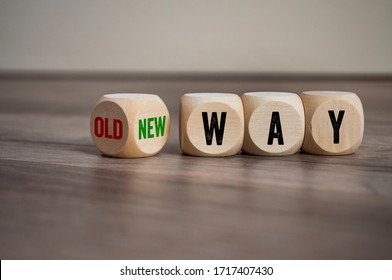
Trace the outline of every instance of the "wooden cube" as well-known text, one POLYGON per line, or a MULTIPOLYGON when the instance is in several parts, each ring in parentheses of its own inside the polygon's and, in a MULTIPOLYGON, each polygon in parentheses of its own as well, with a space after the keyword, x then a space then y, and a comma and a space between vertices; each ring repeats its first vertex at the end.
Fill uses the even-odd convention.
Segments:
POLYGON ((241 149, 243 144, 244 128, 244 121, 243 108, 241 99, 238 95, 225 93, 190 93, 182 96, 180 103, 180 144, 182 152, 189 155, 200 156, 229 156, 237 154, 241 149))
POLYGON ((350 92, 328 91, 310 91, 303 92, 300 96, 303 101, 306 121, 305 128, 305 137, 302 150, 308 153, 320 155, 344 155, 354 153, 358 148, 362 141, 364 129, 364 116, 362 104, 358 96, 354 93, 350 92))
POLYGON ((249 92, 241 96, 244 108, 245 124, 245 132, 243 150, 247 153, 256 155, 273 156, 281 156, 295 154, 301 147, 303 142, 305 122, 304 111, 301 99, 297 94, 284 92, 249 92))
POLYGON ((98 102, 92 113, 90 123, 90 130, 92 138, 95 144, 102 153, 107 156, 128 158, 147 157, 157 154, 163 147, 168 139, 170 126, 170 116, 167 108, 163 101, 157 95, 147 94, 127 94, 112 94, 104 95, 98 102))

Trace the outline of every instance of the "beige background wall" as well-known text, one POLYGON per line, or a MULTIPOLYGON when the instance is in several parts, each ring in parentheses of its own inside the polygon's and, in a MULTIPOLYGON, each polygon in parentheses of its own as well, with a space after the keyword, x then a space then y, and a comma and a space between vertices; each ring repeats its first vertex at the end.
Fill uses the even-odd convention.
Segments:
POLYGON ((283 1, 188 1, 184 0, 162 1, 148 1, 38 0, 0 0, 0 70, 134 71, 239 72, 332 73, 360 73, 387 74, 392 73, 392 1, 370 0, 349 0, 317 1, 313 0, 283 1))

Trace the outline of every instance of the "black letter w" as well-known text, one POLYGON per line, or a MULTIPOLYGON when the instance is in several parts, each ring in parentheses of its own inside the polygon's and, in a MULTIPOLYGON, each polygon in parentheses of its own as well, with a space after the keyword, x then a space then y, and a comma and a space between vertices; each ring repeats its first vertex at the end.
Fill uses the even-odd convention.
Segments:
POLYGON ((218 121, 217 112, 212 112, 211 121, 210 125, 209 127, 208 121, 208 117, 207 112, 202 112, 203 123, 204 127, 206 142, 207 145, 212 145, 212 141, 214 132, 215 129, 216 139, 217 146, 218 145, 222 145, 226 118, 227 113, 222 111, 221 115, 221 119, 218 127, 218 121))

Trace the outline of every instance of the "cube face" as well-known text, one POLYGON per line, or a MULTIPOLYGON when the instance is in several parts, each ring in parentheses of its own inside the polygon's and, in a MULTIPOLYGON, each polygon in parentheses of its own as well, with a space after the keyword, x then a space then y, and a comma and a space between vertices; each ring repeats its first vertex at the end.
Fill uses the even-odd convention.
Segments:
POLYGON ((95 144, 103 154, 110 155, 115 155, 121 152, 128 141, 129 133, 128 126, 129 128, 127 117, 122 107, 117 103, 110 101, 105 101, 98 103, 92 113, 90 124, 92 138, 95 144))
POLYGON ((154 155, 162 149, 168 138, 170 126, 170 115, 164 103, 158 96, 149 94, 110 94, 102 97, 96 106, 91 116, 90 125, 91 134, 94 142, 98 149, 105 155, 115 157, 124 157, 128 158, 139 157, 145 157, 154 155))
POLYGON ((151 100, 145 103, 143 107, 142 105, 137 112, 134 121, 134 129, 133 133, 134 141, 140 151, 148 155, 155 154, 161 150, 167 141, 169 135, 170 125, 170 116, 168 110, 162 100, 151 100))
POLYGON ((343 155, 350 154, 356 151, 360 145, 362 141, 364 129, 364 116, 361 101, 355 93, 347 92, 314 91, 312 92, 305 92, 300 95, 304 105, 306 120, 305 138, 302 150, 309 153, 321 155, 343 155))
POLYGON ((230 94, 208 93, 201 93, 197 94, 186 94, 181 98, 180 105, 180 145, 183 153, 196 156, 228 156, 236 154, 240 151, 243 143, 244 125, 242 102, 238 95, 230 94))
POLYGON ((279 92, 254 92, 242 94, 242 98, 244 106, 245 122, 245 133, 243 150, 248 153, 256 155, 279 156, 294 154, 301 148, 304 136, 304 124, 305 120, 302 102, 298 95, 293 93, 279 92))

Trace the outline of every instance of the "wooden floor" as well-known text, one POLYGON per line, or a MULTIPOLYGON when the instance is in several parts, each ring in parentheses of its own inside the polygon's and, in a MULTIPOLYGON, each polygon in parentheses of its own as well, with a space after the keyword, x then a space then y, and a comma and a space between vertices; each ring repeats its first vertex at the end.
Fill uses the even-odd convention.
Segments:
POLYGON ((7 259, 205 259, 392 259, 392 79, 311 78, 237 77, 178 77, 173 76, 153 77, 49 77, 45 78, 4 76, 0 80, 0 259, 7 259), (182 93, 206 91, 242 93, 246 91, 269 90, 300 92, 306 90, 353 90, 361 97, 365 112, 365 134, 363 143, 356 154, 338 157, 316 156, 299 153, 292 156, 276 158, 239 155, 227 158, 199 158, 182 155, 179 150, 178 129, 178 103, 182 93), (89 116, 100 95, 114 92, 143 92, 159 94, 168 106, 172 117, 172 127, 169 142, 158 156, 142 159, 115 159, 101 156, 93 144, 89 134, 89 116))

